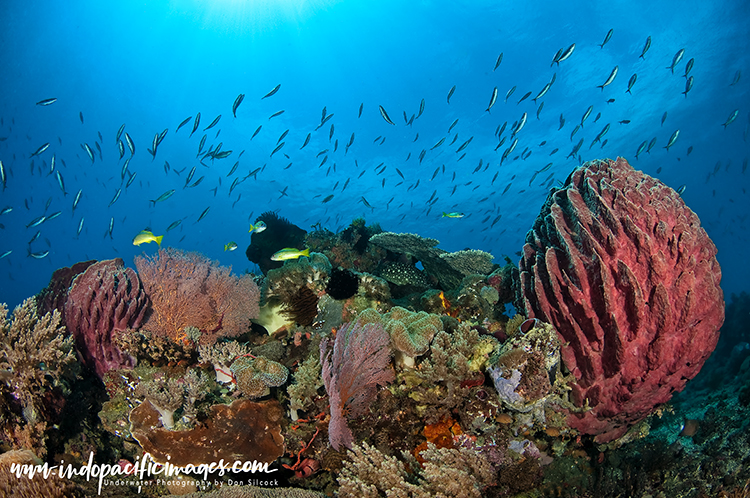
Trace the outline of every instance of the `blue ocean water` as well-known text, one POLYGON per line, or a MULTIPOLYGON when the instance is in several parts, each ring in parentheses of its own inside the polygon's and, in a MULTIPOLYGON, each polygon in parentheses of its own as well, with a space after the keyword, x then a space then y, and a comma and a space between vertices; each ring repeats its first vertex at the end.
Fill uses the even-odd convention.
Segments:
POLYGON ((360 216, 388 231, 415 233, 440 240, 443 250, 474 248, 491 252, 499 263, 506 254, 514 261, 548 191, 583 161, 623 156, 634 166, 679 189, 718 247, 725 294, 748 288, 748 162, 750 151, 750 5, 747 1, 490 2, 480 1, 368 2, 265 0, 157 1, 153 2, 18 2, 4 6, 0 32, 3 68, 0 74, 0 156, 5 172, 0 208, 13 208, 0 217, 0 301, 14 305, 45 287, 54 269, 83 260, 121 257, 131 267, 134 255, 156 252, 156 244, 132 246, 133 237, 147 226, 164 238, 163 245, 201 252, 241 272, 255 269, 243 253, 250 241, 249 225, 263 211, 275 211, 308 231, 316 222, 336 232, 360 216), (121 159, 115 135, 123 123, 136 148, 121 159), (221 160, 203 156, 220 144, 231 155, 221 160), (153 158, 148 151, 156 134, 167 131, 153 158), (556 52, 576 44, 571 56, 553 64, 556 52), (191 183, 204 176, 199 185, 185 189, 187 174, 196 167, 191 183), (654 148, 635 157, 641 143, 654 140, 654 148), (233 117, 231 106, 240 93, 246 95, 233 117), (164 202, 148 202, 173 189, 174 194, 164 202), (511 138, 512 130, 525 114, 527 123, 511 138), (232 240, 240 246, 234 253, 222 250, 232 240), (615 67, 619 69, 611 85, 602 86, 615 67), (517 137, 518 143, 501 164, 501 157, 517 137), (671 71, 668 67, 681 49, 685 53, 671 71), (441 217, 442 212, 461 212, 462 218, 441 217), (554 77, 546 95, 532 101, 554 77), (649 36, 652 43, 643 58, 639 57, 649 36), (378 107, 382 106, 394 124, 385 121, 378 107), (36 156, 31 154, 47 142, 50 147, 36 156), (679 130, 678 138, 667 150, 668 140, 679 130), (53 218, 30 227, 39 216, 53 218), (189 136, 200 111, 200 126, 189 136), (220 114, 217 126, 204 130, 220 114), (488 111, 495 87, 498 97, 488 111), (83 145, 94 151, 93 163, 83 145), (49 106, 36 103, 55 97, 49 106), (262 98, 279 84, 276 94, 262 98))

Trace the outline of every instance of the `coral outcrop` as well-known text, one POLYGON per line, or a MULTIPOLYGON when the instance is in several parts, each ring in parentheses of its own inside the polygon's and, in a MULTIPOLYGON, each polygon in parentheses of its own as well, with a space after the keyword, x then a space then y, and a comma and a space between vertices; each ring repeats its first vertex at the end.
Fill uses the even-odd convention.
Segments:
POLYGON ((682 390, 687 380, 695 376, 716 345, 724 315, 723 293, 719 286, 721 272, 716 257, 716 248, 702 227, 696 214, 687 207, 678 193, 661 182, 633 168, 623 159, 588 162, 570 175, 561 189, 553 189, 527 237, 520 263, 522 293, 528 315, 553 324, 563 340, 562 360, 576 378, 571 394, 574 404, 591 409, 568 416, 569 425, 585 433, 595 435, 598 442, 607 442, 622 436, 630 426, 646 417, 658 405, 669 400, 673 392, 682 390))

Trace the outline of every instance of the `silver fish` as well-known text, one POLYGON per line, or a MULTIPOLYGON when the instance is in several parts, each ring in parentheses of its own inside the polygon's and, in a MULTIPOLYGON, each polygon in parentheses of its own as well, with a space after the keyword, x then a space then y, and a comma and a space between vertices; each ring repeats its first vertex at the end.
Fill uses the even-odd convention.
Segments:
POLYGON ((678 128, 671 136, 669 140, 667 145, 665 147, 668 151, 671 146, 675 143, 679 135, 680 131, 678 128))
POLYGON ((564 51, 562 53, 559 57, 555 62, 559 63, 569 58, 572 54, 575 48, 575 43, 571 45, 564 51))
POLYGON ((56 175, 58 183, 65 197, 68 193, 66 192, 63 178, 59 170, 57 172, 56 170, 56 175))
POLYGON ((47 150, 50 145, 50 143, 45 143, 33 152, 29 157, 37 156, 47 150))
POLYGON ((726 130, 726 127, 735 121, 738 116, 739 112, 738 108, 737 110, 733 111, 730 115, 726 121, 723 125, 726 130))
POLYGON ((671 70, 672 74, 674 74, 674 69, 676 65, 680 62, 683 57, 685 52, 685 48, 681 48, 675 55, 670 66, 666 67, 671 70))
POLYGON ((491 109, 494 105, 496 101, 498 93, 498 88, 494 87, 489 104, 485 112, 490 112, 491 109))
POLYGON ((131 138, 127 132, 124 133, 124 134, 126 141, 126 142, 131 153, 131 157, 135 152, 135 148, 133 140, 131 138))
POLYGON ((386 111, 381 104, 380 106, 379 104, 379 110, 381 115, 386 122, 392 125, 396 124, 391 120, 386 111))
POLYGON ((607 86, 612 83, 616 76, 618 72, 619 68, 618 66, 615 66, 609 76, 603 84, 597 86, 603 90, 605 86, 607 86))
POLYGON ((604 41, 600 44, 600 48, 604 48, 603 47, 607 42, 609 42, 613 34, 613 29, 610 29, 606 35, 604 41))

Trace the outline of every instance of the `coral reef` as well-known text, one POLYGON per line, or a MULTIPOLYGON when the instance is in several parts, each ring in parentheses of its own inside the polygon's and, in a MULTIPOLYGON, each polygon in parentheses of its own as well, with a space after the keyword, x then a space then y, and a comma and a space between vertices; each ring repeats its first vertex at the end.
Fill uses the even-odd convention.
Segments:
POLYGON ((24 475, 20 477, 10 471, 13 463, 20 465, 41 466, 42 462, 30 450, 13 450, 0 455, 0 497, 5 498, 9 497, 26 498, 68 498, 83 495, 76 484, 69 480, 60 478, 57 474, 53 473, 46 477, 39 473, 30 478, 24 475))
POLYGON ((75 277, 69 291, 65 306, 65 320, 67 327, 75 337, 77 349, 81 353, 84 363, 94 369, 100 379, 106 371, 123 367, 133 367, 136 361, 133 357, 121 351, 115 344, 113 334, 117 332, 140 327, 148 308, 149 301, 139 279, 134 270, 124 267, 123 259, 117 259, 100 261, 91 265, 82 273, 75 277))
POLYGON ((294 383, 288 386, 287 391, 290 401, 290 410, 292 420, 296 420, 298 411, 308 410, 313 404, 315 399, 318 395, 318 390, 323 387, 322 372, 322 368, 319 359, 319 355, 312 351, 309 357, 305 359, 294 374, 294 383))
POLYGON ((667 401, 673 392, 683 390, 686 381, 696 375, 716 345, 724 314, 723 295, 719 285, 721 276, 715 248, 695 214, 684 203, 680 195, 662 183, 634 169, 623 159, 590 162, 572 172, 561 189, 552 190, 527 238, 520 265, 523 296, 528 314, 553 324, 564 341, 562 360, 575 376, 571 394, 576 405, 591 410, 570 415, 568 424, 604 443, 622 436, 630 426, 646 417, 659 404, 667 401))
POLYGON ((287 302, 282 305, 281 313, 285 315, 298 324, 302 326, 309 326, 313 324, 318 313, 318 303, 319 299, 315 292, 305 286, 301 286, 298 290, 287 302))
POLYGON ((386 455, 365 443, 360 446, 355 446, 348 454, 349 458, 339 478, 339 497, 376 498, 383 496, 407 496, 417 498, 435 498, 449 496, 455 498, 482 498, 483 490, 494 483, 494 474, 488 461, 472 450, 462 448, 458 449, 436 448, 432 445, 421 453, 426 462, 420 470, 414 461, 415 466, 410 465, 412 473, 408 472, 405 464, 394 457, 386 455))
POLYGON ((255 221, 255 225, 262 220, 266 225, 266 230, 259 232, 253 232, 251 236, 251 243, 246 250, 246 255, 249 261, 256 263, 265 276, 271 270, 282 266, 283 262, 271 261, 271 256, 281 249, 289 247, 302 249, 305 241, 306 231, 298 227, 285 218, 279 216, 274 212, 263 212, 255 221))
POLYGON ((351 225, 339 233, 334 233, 328 230, 320 228, 309 233, 305 240, 305 244, 313 251, 323 253, 335 267, 373 273, 378 264, 387 255, 385 250, 369 243, 369 238, 383 231, 377 223, 367 226, 364 219, 359 218, 352 221, 351 225))
POLYGON ((151 299, 153 311, 142 327, 174 341, 188 342, 192 339, 187 336, 186 327, 200 328, 200 344, 211 344, 221 337, 233 337, 249 331, 250 319, 258 316, 259 291, 251 275, 233 276, 230 268, 222 267, 202 255, 173 249, 161 249, 154 257, 135 257, 135 263, 147 294, 151 299))
POLYGON ((344 300, 354 296, 357 292, 359 287, 359 277, 353 272, 349 270, 340 268, 334 268, 331 272, 326 288, 326 293, 336 300, 344 300))
POLYGON ((165 463, 170 456, 169 463, 178 466, 194 465, 217 462, 221 459, 229 466, 237 460, 271 463, 284 453, 284 445, 280 427, 283 412, 276 400, 258 403, 247 400, 238 400, 229 405, 212 405, 205 423, 189 431, 171 431, 161 427, 161 413, 147 400, 130 413, 131 433, 145 451, 151 454, 155 462, 165 463))
POLYGON ((347 418, 363 415, 377 394, 377 386, 386 385, 395 378, 390 365, 389 336, 381 324, 361 324, 357 321, 344 325, 339 329, 333 342, 333 351, 329 352, 330 339, 326 338, 320 342, 320 360, 324 385, 329 396, 331 416, 328 429, 330 443, 337 451, 343 447, 351 448, 353 441, 353 435, 347 424, 347 418))
POLYGON ((425 238, 415 234, 406 233, 402 234, 390 232, 383 232, 370 237, 370 243, 383 248, 395 254, 399 254, 412 257, 423 264, 425 274, 436 278, 443 290, 453 289, 459 285, 463 277, 476 273, 489 274, 493 268, 491 254, 477 250, 468 250, 449 253, 434 247, 440 242, 435 239, 425 238))
POLYGON ((61 323, 60 313, 56 310, 41 317, 37 315, 35 298, 29 298, 13 311, 12 319, 8 321, 6 304, 0 304, 0 439, 15 449, 36 449, 41 457, 46 453, 45 444, 47 427, 55 422, 55 408, 65 393, 65 379, 74 376, 76 363, 72 336, 65 337, 65 330, 61 323))
POLYGON ((235 379, 239 391, 250 398, 258 398, 267 394, 270 387, 277 387, 286 383, 288 376, 288 369, 279 363, 260 356, 257 357, 243 356, 234 361, 231 365, 230 369, 235 379))

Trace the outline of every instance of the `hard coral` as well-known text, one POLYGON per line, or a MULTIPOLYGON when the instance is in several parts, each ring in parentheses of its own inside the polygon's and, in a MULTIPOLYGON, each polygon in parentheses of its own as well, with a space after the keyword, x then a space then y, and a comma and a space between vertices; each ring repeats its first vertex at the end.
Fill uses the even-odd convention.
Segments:
POLYGON ((14 310, 11 321, 6 318, 8 308, 0 303, 0 438, 15 448, 24 448, 38 447, 40 453, 44 455, 44 435, 52 409, 50 399, 58 397, 53 393, 61 388, 64 377, 72 373, 72 368, 76 361, 72 337, 65 337, 65 329, 61 323, 60 314, 56 310, 41 317, 37 315, 35 299, 29 298, 14 310))
POLYGON ((256 460, 265 463, 271 463, 284 453, 284 445, 280 424, 284 412, 277 401, 258 403, 246 400, 238 400, 229 405, 215 405, 211 407, 206 421, 194 429, 187 431, 171 431, 160 427, 160 413, 147 401, 135 408, 130 415, 132 435, 146 452, 150 453, 155 462, 165 463, 169 455, 169 463, 179 467, 204 464, 217 463, 223 459, 225 465, 229 466, 237 460, 244 462, 256 460))
POLYGON ((721 272, 716 257, 716 247, 677 192, 657 180, 634 169, 623 159, 590 162, 572 172, 561 189, 552 190, 527 237, 520 264, 522 293, 528 315, 551 323, 563 338, 562 359, 575 376, 571 399, 579 406, 590 406, 589 412, 569 415, 569 425, 585 433, 595 435, 600 443, 621 437, 630 426, 646 417, 659 404, 669 400, 673 392, 682 390, 687 380, 695 376, 716 345, 724 314, 723 293, 719 286, 721 272))
POLYGON ((231 366, 231 371, 234 375, 238 388, 242 393, 251 398, 258 398, 263 396, 268 393, 269 387, 277 387, 286 383, 289 371, 286 367, 279 363, 260 356, 255 358, 246 356, 236 359, 231 366))

